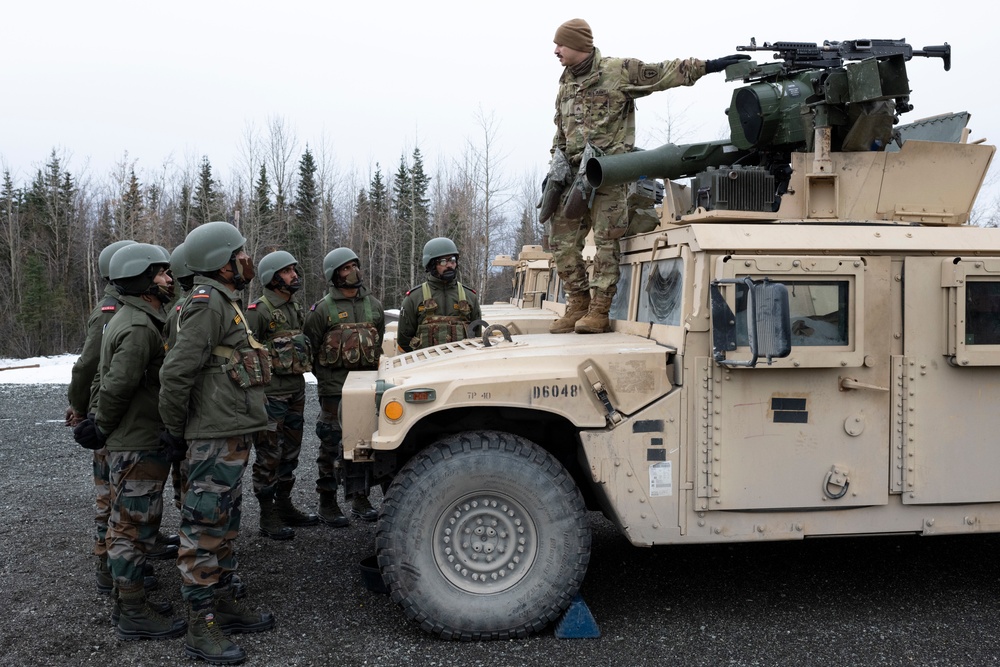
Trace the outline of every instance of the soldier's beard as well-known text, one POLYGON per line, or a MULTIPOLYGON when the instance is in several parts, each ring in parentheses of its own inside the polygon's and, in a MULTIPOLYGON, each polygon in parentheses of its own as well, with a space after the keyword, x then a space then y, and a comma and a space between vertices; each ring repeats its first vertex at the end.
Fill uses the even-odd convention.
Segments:
POLYGON ((457 269, 453 268, 449 268, 438 274, 441 279, 446 282, 452 282, 456 277, 457 269))

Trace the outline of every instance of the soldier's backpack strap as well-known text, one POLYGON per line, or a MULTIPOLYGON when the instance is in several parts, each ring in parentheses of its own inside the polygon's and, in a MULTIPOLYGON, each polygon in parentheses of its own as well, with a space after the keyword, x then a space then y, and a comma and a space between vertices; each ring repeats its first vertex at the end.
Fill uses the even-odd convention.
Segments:
POLYGON ((432 298, 430 287, 428 282, 424 282, 421 286, 422 291, 423 301, 426 301, 432 298))
POLYGON ((458 293, 458 301, 467 301, 465 290, 463 286, 460 282, 456 282, 458 293))
MULTIPOLYGON (((238 320, 243 324, 246 332, 249 345, 254 349, 261 350, 265 349, 265 346, 258 342, 251 331, 247 323, 245 315, 235 302, 229 301, 237 315, 238 320)), ((211 352, 211 354, 226 358, 230 358, 234 351, 233 347, 218 345, 211 352)))

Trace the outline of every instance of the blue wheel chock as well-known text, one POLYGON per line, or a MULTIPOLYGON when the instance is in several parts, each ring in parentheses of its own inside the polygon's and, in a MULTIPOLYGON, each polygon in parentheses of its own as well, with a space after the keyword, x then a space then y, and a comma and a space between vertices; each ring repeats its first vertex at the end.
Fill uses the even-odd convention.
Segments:
POLYGON ((601 634, 599 627, 589 608, 579 593, 573 599, 568 607, 556 624, 554 633, 557 638, 564 639, 599 638, 601 634))

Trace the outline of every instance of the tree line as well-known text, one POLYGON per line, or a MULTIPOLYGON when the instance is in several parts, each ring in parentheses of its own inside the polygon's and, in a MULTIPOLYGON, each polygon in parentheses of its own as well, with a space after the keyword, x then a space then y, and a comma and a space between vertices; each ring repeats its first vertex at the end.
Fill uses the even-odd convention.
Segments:
MULTIPOLYGON (((0 338, 0 357, 20 358, 80 351, 87 315, 101 298, 105 285, 96 262, 101 249, 116 240, 131 239, 174 249, 195 226, 222 219, 236 225, 247 239, 247 249, 255 261, 277 248, 291 252, 300 264, 304 285, 300 298, 308 307, 327 291, 321 263, 329 250, 346 245, 358 254, 367 283, 386 308, 399 308, 406 291, 422 282, 421 251, 427 239, 437 236, 451 237, 461 250, 460 280, 478 291, 484 304, 509 297, 510 277, 489 266, 496 253, 516 254, 522 245, 540 242, 542 232, 535 207, 539 188, 533 176, 511 179, 503 173, 495 120, 479 113, 480 135, 458 159, 443 161, 431 176, 419 147, 402 155, 391 175, 377 163, 366 178, 339 172, 326 145, 300 149, 285 120, 273 118, 264 131, 247 128, 230 183, 216 178, 208 155, 197 165, 144 174, 127 156, 102 180, 74 175, 55 149, 27 182, 17 182, 5 167, 0 187, 0 306, 7 315, 6 335, 0 338)), ((255 280, 244 296, 253 300, 261 291, 255 280)))

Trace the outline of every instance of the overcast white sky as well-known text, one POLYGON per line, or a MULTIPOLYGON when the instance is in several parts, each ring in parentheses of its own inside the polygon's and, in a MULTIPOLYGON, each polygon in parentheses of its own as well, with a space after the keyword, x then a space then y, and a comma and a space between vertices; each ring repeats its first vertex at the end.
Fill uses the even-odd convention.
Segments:
MULTIPOLYGON (((954 52, 952 71, 945 73, 940 60, 915 59, 908 65, 914 109, 902 122, 943 112, 970 110, 972 137, 1000 141, 996 71, 1000 41, 993 6, 982 0, 962 3, 857 1, 808 3, 721 0, 698 2, 485 2, 442 0, 427 2, 188 1, 32 0, 5 3, 0 19, 0 165, 24 183, 55 148, 72 173, 101 179, 127 155, 140 172, 156 173, 166 162, 183 167, 208 156, 219 179, 228 180, 248 126, 265 127, 269 118, 280 117, 294 130, 300 146, 326 144, 342 172, 358 171, 364 180, 377 161, 387 175, 418 145, 432 174, 437 163, 459 158, 469 143, 482 141, 477 109, 493 116, 498 125, 495 149, 505 157, 500 168, 509 176, 546 171, 551 136, 554 95, 561 68, 552 53, 554 29, 564 20, 578 16, 589 20, 602 53, 654 61, 677 57, 718 58, 755 36, 759 42, 870 38, 905 38, 916 47, 951 42, 954 52)), ((674 139, 683 144, 728 136, 724 112, 735 86, 716 73, 691 88, 658 93, 639 102, 639 144, 651 148, 666 141, 666 120, 674 120, 674 139)))

